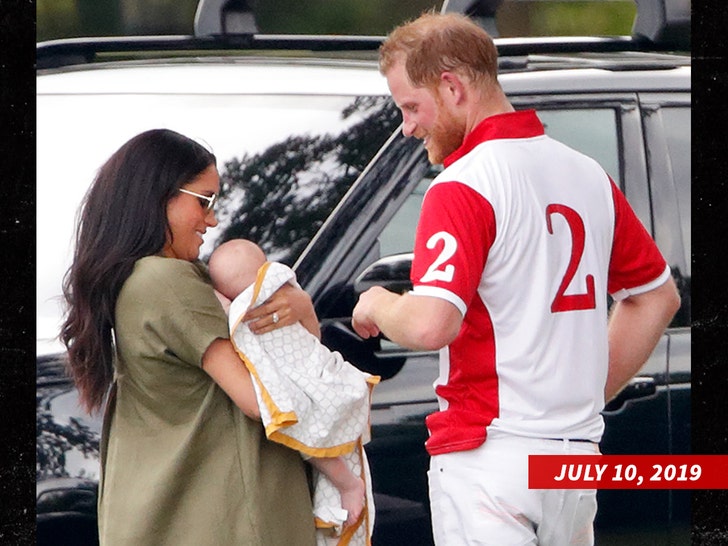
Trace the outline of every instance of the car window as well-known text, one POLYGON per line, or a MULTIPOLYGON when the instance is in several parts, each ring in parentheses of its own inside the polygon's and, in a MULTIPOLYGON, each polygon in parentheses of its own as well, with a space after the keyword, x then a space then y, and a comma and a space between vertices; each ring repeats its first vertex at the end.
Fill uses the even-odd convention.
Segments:
POLYGON ((691 275, 691 178, 691 112, 689 107, 664 107, 661 112, 669 151, 669 158, 675 182, 680 226, 683 241, 686 272, 687 276, 691 275))
POLYGON ((654 233, 657 243, 668 262, 680 294, 682 304, 670 325, 686 327, 690 326, 691 318, 691 155, 691 123, 689 103, 676 104, 662 96, 643 98, 646 103, 644 121, 650 147, 649 161, 650 169, 651 202, 654 216, 654 233))
MULTIPOLYGON (((292 131, 264 148, 252 151, 242 150, 227 160, 221 173, 222 191, 218 242, 238 238, 248 238, 260 244, 270 258, 292 265, 344 194, 399 123, 399 114, 388 97, 364 97, 335 101, 330 97, 324 97, 335 109, 339 121, 323 130, 292 131)), ((285 108, 276 103, 273 113, 285 116, 285 108)), ((312 111, 311 128, 315 127, 316 114, 312 111)), ((278 122, 285 128, 285 119, 278 122)))
POLYGON ((571 109, 538 110, 538 115, 544 125, 546 133, 553 138, 593 158, 600 164, 616 183, 620 183, 620 169, 617 118, 615 110, 611 108, 581 108, 571 109))
POLYGON ((417 224, 424 195, 433 178, 442 168, 433 167, 429 174, 417 186, 404 202, 383 230, 379 238, 379 245, 381 256, 413 252, 415 228, 417 224))
MULTIPOLYGON (((546 134, 596 159, 614 180, 619 183, 620 167, 616 111, 610 108, 580 108, 578 109, 550 109, 539 110, 538 114, 544 125, 546 134)), ((380 234, 379 241, 380 255, 383 257, 395 254, 412 252, 414 245, 414 234, 424 194, 430 182, 442 168, 434 165, 428 174, 409 196, 380 234)))

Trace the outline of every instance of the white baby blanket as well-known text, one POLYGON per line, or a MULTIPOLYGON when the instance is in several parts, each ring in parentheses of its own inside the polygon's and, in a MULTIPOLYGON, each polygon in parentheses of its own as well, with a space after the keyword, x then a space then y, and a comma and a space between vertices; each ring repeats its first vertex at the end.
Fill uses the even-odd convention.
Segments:
POLYGON ((371 389, 380 379, 359 370, 344 360, 338 352, 332 352, 299 323, 279 328, 265 334, 255 335, 241 319, 246 311, 263 303, 279 288, 286 283, 297 285, 294 272, 288 267, 276 262, 267 262, 259 271, 256 283, 237 297, 230 306, 229 321, 232 342, 251 374, 267 438, 297 450, 307 457, 342 457, 355 474, 362 477, 366 485, 366 505, 359 522, 341 532, 347 513, 342 509, 338 491, 328 479, 314 469, 314 514, 318 530, 318 544, 322 546, 338 545, 369 546, 374 522, 374 509, 369 472, 363 445, 368 439, 371 389))

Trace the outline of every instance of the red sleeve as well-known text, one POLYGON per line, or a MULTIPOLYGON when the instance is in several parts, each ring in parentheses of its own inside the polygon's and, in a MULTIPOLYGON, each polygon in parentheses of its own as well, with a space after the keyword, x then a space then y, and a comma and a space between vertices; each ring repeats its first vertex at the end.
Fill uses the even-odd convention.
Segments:
POLYGON ((615 212, 615 227, 608 279, 608 290, 610 294, 615 294, 622 290, 629 290, 646 285, 660 277, 665 271, 667 264, 654 241, 632 209, 625 197, 612 180, 612 190, 615 212))
POLYGON ((452 292, 468 305, 477 289, 484 269, 488 252, 496 236, 495 219, 492 207, 485 198, 467 185, 456 182, 443 182, 430 187, 425 196, 415 238, 415 256, 412 267, 411 277, 414 287, 434 287, 452 292))

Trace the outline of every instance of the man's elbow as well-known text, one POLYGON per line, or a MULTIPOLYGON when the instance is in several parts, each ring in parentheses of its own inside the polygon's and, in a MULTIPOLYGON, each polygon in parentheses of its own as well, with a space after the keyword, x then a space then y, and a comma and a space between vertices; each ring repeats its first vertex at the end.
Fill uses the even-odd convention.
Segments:
POLYGON ((681 306, 681 299, 676 285, 673 279, 671 279, 664 285, 664 298, 665 314, 669 317, 668 322, 670 322, 681 306))
POLYGON ((680 308, 681 306, 681 299, 677 291, 674 292, 674 297, 672 298, 671 317, 675 315, 680 308))
POLYGON ((392 339, 413 350, 433 351, 438 350, 448 345, 458 336, 463 320, 463 316, 458 308, 450 302, 436 297, 420 295, 412 296, 406 295, 397 301, 398 306, 393 314, 396 320, 392 320, 384 331, 385 335, 391 332, 396 336, 392 339))
POLYGON ((456 323, 447 321, 429 320, 423 320, 418 326, 415 336, 415 344, 419 350, 436 351, 450 344, 457 336, 460 330, 461 320, 456 323))

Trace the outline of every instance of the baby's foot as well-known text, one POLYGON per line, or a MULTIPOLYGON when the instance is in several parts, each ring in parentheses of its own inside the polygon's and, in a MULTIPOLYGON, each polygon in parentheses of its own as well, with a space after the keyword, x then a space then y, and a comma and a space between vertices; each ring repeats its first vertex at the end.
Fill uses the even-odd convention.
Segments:
POLYGON ((357 522, 363 510, 365 503, 366 490, 364 481, 360 478, 355 478, 349 487, 340 489, 342 507, 347 510, 348 516, 344 526, 351 526, 357 522))

